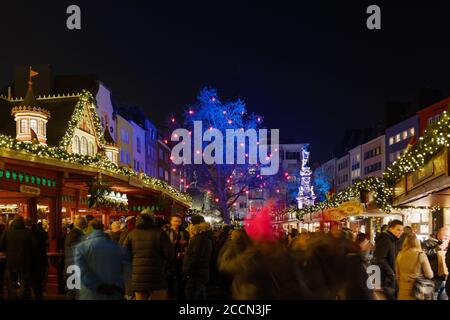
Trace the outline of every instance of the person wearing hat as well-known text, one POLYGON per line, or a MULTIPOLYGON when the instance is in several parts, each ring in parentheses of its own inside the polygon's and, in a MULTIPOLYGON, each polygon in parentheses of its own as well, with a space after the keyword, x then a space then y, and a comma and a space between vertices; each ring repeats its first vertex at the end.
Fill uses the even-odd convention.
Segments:
POLYGON ((190 218, 190 224, 188 228, 190 235, 190 239, 183 262, 182 273, 186 281, 185 290, 186 300, 206 300, 206 285, 209 280, 210 268, 210 264, 212 253, 212 236, 210 224, 205 221, 204 216, 195 215, 190 218))

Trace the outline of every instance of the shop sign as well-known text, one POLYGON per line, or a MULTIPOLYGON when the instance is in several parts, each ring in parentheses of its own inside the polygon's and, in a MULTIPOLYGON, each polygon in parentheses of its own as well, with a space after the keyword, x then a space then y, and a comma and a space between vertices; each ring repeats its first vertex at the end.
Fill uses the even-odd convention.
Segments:
POLYGON ((363 208, 361 202, 356 200, 351 200, 341 204, 338 209, 339 209, 346 215, 354 215, 359 214, 363 212, 363 208))
POLYGON ((323 219, 326 221, 339 221, 344 219, 345 217, 346 219, 346 214, 339 208, 331 208, 333 209, 328 209, 323 212, 323 219))
POLYGON ((405 194, 406 190, 406 181, 403 177, 395 186, 394 189, 394 197, 398 197, 404 194, 405 194))
POLYGON ((30 186, 26 185, 20 185, 20 192, 23 193, 31 195, 38 196, 40 195, 40 188, 30 186))
POLYGON ((424 180, 432 176, 433 176, 433 163, 434 162, 430 161, 413 173, 413 184, 415 185, 424 180))

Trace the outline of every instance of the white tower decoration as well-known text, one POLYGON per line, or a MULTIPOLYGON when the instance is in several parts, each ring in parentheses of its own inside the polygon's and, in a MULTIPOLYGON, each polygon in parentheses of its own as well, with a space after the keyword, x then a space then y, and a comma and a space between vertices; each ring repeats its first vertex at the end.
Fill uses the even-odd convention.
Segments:
POLYGON ((308 150, 309 145, 304 145, 302 149, 302 167, 300 173, 300 185, 298 194, 297 199, 298 204, 298 208, 301 209, 309 206, 314 205, 316 197, 315 195, 313 186, 311 184, 311 179, 312 173, 311 169, 308 165, 310 152, 308 150))

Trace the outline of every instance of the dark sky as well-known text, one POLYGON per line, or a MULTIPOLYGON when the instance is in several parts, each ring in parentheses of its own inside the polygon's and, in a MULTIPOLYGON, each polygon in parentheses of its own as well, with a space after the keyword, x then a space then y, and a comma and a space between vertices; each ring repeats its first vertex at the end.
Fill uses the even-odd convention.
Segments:
POLYGON ((207 1, 62 1, 14 1, 2 2, 0 10, 0 86, 10 83, 14 65, 52 64, 56 74, 95 74, 108 85, 115 95, 132 104, 144 106, 154 123, 161 124, 169 111, 178 112, 194 100, 199 89, 205 85, 216 86, 223 98, 233 99, 239 97, 246 101, 248 109, 264 116, 266 127, 281 129, 282 140, 311 143, 313 160, 326 160, 347 128, 371 126, 382 118, 386 101, 416 99, 420 88, 426 86, 437 86, 447 95, 450 87, 450 6, 444 1, 421 1, 419 5, 404 1, 377 2, 357 1, 207 1), (382 30, 370 31, 366 28, 366 7, 373 3, 381 5, 382 14, 382 30), (82 8, 82 31, 66 30, 66 7, 76 3, 82 8))

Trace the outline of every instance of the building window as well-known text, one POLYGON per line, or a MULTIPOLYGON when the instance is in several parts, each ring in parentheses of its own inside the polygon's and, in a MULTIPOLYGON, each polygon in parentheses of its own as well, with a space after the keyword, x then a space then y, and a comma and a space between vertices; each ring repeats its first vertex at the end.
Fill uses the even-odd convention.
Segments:
POLYGON ((413 127, 409 129, 409 132, 411 137, 415 135, 415 128, 413 127))
POLYGON ((87 155, 88 153, 88 142, 86 138, 84 137, 82 137, 81 140, 81 154, 83 155, 87 155))
POLYGON ((159 170, 159 177, 162 178, 164 177, 164 172, 163 168, 160 167, 159 170))
POLYGON ((80 154, 80 139, 76 134, 74 138, 73 149, 73 153, 80 154))
POLYGON ((27 120, 23 119, 20 122, 20 133, 24 134, 27 133, 27 120))
POLYGON ((139 137, 136 138, 137 149, 137 153, 139 153, 140 155, 141 151, 141 142, 139 137))
POLYGON ((165 173, 165 177, 164 175, 166 181, 170 180, 169 179, 169 173, 166 169, 165 173))
POLYGON ((394 143, 394 138, 392 135, 389 139, 389 145, 393 145, 394 143))
POLYGON ((124 143, 128 144, 129 142, 129 135, 127 131, 123 128, 122 127, 120 131, 121 133, 121 141, 124 143))
POLYGON ((400 134, 396 134, 396 141, 395 139, 396 143, 401 141, 401 137, 400 134))
POLYGON ((45 131, 44 127, 45 127, 44 121, 39 121, 39 130, 38 134, 43 135, 41 136, 45 136, 45 131))
POLYGON ((30 129, 32 129, 36 134, 38 131, 38 127, 37 120, 35 119, 31 119, 30 122, 30 129))
POLYGON ((159 159, 162 160, 163 160, 163 150, 161 149, 159 149, 159 159))
POLYGON ((408 131, 404 130, 406 131, 403 131, 402 136, 403 140, 407 139, 408 137, 408 131))
POLYGON ((106 155, 108 159, 112 162, 114 162, 113 155, 111 151, 107 151, 109 152, 106 152, 106 155))

